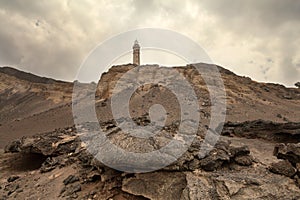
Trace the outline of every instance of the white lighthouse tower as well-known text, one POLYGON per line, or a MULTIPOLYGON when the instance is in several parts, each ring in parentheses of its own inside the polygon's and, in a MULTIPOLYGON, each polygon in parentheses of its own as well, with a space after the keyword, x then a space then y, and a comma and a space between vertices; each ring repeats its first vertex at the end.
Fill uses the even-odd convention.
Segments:
POLYGON ((140 65, 140 46, 137 40, 135 40, 133 47, 133 64, 138 65, 140 65))

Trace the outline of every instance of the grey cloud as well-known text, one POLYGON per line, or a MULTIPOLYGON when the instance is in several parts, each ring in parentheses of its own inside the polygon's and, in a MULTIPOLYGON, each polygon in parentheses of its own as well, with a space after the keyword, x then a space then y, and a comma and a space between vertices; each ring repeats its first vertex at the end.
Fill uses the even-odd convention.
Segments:
MULTIPOLYGON (((89 52, 100 42, 120 32, 139 27, 149 27, 165 28, 178 31, 201 43, 213 54, 220 56, 220 64, 226 67, 250 65, 253 77, 266 74, 268 80, 292 85, 299 76, 299 59, 300 49, 297 45, 300 41, 299 37, 300 27, 300 1, 292 0, 266 0, 262 1, 246 0, 241 1, 225 0, 193 0, 185 1, 163 0, 140 0, 124 1, 120 0, 100 1, 53 0, 49 1, 27 0, 1 0, 0 5, 0 56, 0 65, 11 64, 23 69, 39 74, 65 80, 71 80, 75 77, 76 71, 89 52), (268 70, 259 68, 261 65, 268 66, 268 70)), ((248 73, 247 69, 237 68, 241 72, 248 73)))
POLYGON ((277 63, 271 62, 273 70, 269 70, 265 73, 271 80, 281 82, 290 85, 300 77, 300 72, 296 69, 296 65, 293 61, 300 52, 300 47, 297 45, 300 41, 299 33, 300 31, 300 1, 288 0, 284 1, 278 0, 267 0, 261 1, 245 0, 241 1, 227 0, 221 0, 215 1, 204 0, 202 3, 203 8, 216 17, 220 28, 226 33, 231 33, 235 39, 246 39, 256 45, 254 51, 268 57, 272 57, 276 56, 277 63))
POLYGON ((76 72, 84 58, 92 47, 98 43, 93 44, 90 38, 95 40, 104 34, 99 33, 95 38, 94 30, 89 29, 93 26, 94 19, 84 19, 85 22, 73 19, 77 17, 80 18, 84 12, 88 12, 88 9, 76 11, 74 8, 74 14, 67 5, 65 1, 27 1, 18 0, 14 1, 0 1, 0 25, 5 28, 0 30, 0 59, 1 65, 12 65, 20 68, 40 75, 53 77, 58 79, 69 80, 73 80, 75 76, 76 72), (87 34, 88 29, 92 34, 87 34), (35 26, 38 21, 39 26, 35 26))
POLYGON ((136 12, 139 12, 139 14, 146 14, 144 13, 149 14, 155 12, 156 9, 158 8, 154 1, 155 0, 133 0, 132 4, 136 12))
MULTIPOLYGON (((190 16, 194 14, 187 10, 187 5, 192 2, 194 8, 199 6, 199 4, 192 1, 185 1, 163 0, 165 1, 157 0, 133 0, 132 4, 129 5, 134 8, 134 12, 132 12, 130 17, 129 26, 134 25, 132 26, 147 24, 151 24, 149 22, 159 16, 161 19, 161 23, 167 23, 173 29, 181 30, 183 28, 192 27, 191 24, 195 23, 194 19, 190 16)), ((156 26, 160 26, 162 24, 155 24, 156 26)))
POLYGON ((245 0, 241 1, 229 0, 204 0, 202 5, 215 15, 219 15, 223 19, 229 23, 239 21, 250 28, 254 26, 259 24, 263 27, 264 26, 268 28, 280 27, 282 25, 286 23, 296 22, 299 23, 300 15, 300 1, 290 0, 284 0, 286 1, 278 0, 267 0, 261 1, 245 0))
POLYGON ((18 47, 17 42, 12 40, 13 38, 12 36, 7 34, 3 32, 0 32, 0 61, 2 65, 15 65, 15 64, 20 62, 22 58, 22 56, 21 52, 17 51, 18 47))

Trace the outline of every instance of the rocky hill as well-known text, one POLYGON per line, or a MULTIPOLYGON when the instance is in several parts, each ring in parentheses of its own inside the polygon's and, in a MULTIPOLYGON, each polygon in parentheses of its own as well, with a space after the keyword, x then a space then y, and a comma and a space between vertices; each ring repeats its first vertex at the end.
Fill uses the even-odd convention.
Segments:
MULTIPOLYGON (((282 85, 269 83, 261 83, 254 81, 247 77, 241 77, 217 65, 224 83, 226 94, 226 121, 239 122, 262 119, 277 122, 299 122, 300 118, 298 112, 300 109, 300 94, 299 89, 293 88, 287 88, 282 85)), ((170 68, 161 67, 154 65, 143 66, 145 73, 136 73, 129 79, 119 79, 127 72, 133 69, 136 66, 128 64, 129 65, 114 66, 106 73, 103 74, 98 84, 96 96, 99 102, 106 100, 108 101, 107 105, 110 105, 109 101, 117 82, 121 80, 120 85, 134 85, 138 80, 142 80, 150 76, 162 78, 163 84, 171 84, 172 80, 169 80, 170 72, 170 68)), ((162 104, 168 112, 171 121, 178 119, 179 115, 178 112, 179 108, 173 95, 161 86, 149 85, 138 89, 136 93, 132 96, 130 103, 132 108, 130 113, 133 117, 137 117, 147 113, 150 106, 155 102, 162 104)), ((211 103, 209 99, 209 92, 203 79, 192 65, 180 67, 174 68, 186 78, 193 87, 199 101, 200 112, 202 119, 207 118, 210 113, 210 107, 211 103)), ((210 67, 211 65, 201 63, 196 65, 204 69, 210 67)), ((99 108, 102 113, 109 113, 110 109, 103 111, 99 108)), ((101 118, 113 118, 110 115, 101 118)))
MULTIPOLYGON (((226 118, 221 138, 213 150, 202 158, 198 156, 200 145, 204 139, 211 112, 210 107, 215 103, 210 100, 207 86, 192 65, 175 68, 193 87, 199 101, 201 125, 191 146, 176 162, 155 172, 145 173, 123 173, 103 165, 87 151, 85 143, 79 139, 86 134, 83 130, 91 128, 92 124, 85 124, 85 129, 76 130, 73 119, 71 99, 73 84, 40 77, 10 68, 0 68, 0 97, 1 101, 0 118, 0 148, 6 146, 0 154, 0 199, 112 199, 116 200, 129 199, 182 199, 186 200, 201 199, 300 199, 300 145, 300 117, 298 111, 300 107, 300 88, 287 88, 279 84, 259 83, 248 78, 239 76, 217 65, 223 79, 226 93, 226 118)), ((167 79, 170 69, 153 65, 142 66, 149 73, 137 73, 130 79, 122 79, 124 74, 136 66, 130 65, 113 66, 108 72, 103 74, 98 84, 96 94, 96 106, 97 116, 106 135, 116 145, 136 151, 142 147, 152 151, 167 143, 177 130, 180 119, 180 109, 172 92, 157 84, 149 84, 138 88, 129 101, 130 114, 137 125, 150 124, 148 113, 151 105, 159 103, 165 107, 167 114, 166 124, 161 134, 150 141, 137 142, 134 138, 125 136, 123 131, 117 127, 111 111, 111 97, 118 80, 124 86, 134 85, 135 80, 144 80, 145 76, 160 76, 165 84, 169 84, 172 80, 167 79)), ((82 91, 92 90, 92 85, 82 84, 82 91)), ((204 69, 211 66, 206 64, 200 64, 204 69)), ((122 90, 116 92, 121 94, 122 90)))

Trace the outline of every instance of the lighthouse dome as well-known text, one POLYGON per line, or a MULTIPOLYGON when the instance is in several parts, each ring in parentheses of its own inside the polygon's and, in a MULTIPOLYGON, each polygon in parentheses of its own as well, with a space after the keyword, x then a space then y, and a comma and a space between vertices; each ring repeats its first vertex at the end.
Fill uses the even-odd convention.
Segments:
POLYGON ((140 46, 138 42, 138 40, 135 40, 133 47, 134 49, 139 48, 140 48, 140 46))

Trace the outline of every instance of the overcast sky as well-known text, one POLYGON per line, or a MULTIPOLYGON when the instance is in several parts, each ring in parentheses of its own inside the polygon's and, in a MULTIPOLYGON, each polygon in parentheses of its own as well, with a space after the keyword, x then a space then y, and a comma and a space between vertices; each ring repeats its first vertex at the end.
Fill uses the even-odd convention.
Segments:
POLYGON ((240 75, 248 76, 255 80, 266 82, 275 82, 291 86, 300 79, 300 1, 296 0, 201 0, 182 1, 168 0, 112 0, 106 1, 92 0, 0 0, 0 66, 8 65, 40 75, 66 80, 73 80, 76 76, 77 71, 89 52, 100 43, 116 34, 137 28, 149 27, 170 29, 185 35, 192 39, 204 48, 214 62, 240 75))

